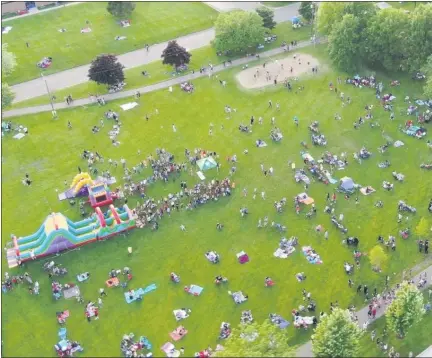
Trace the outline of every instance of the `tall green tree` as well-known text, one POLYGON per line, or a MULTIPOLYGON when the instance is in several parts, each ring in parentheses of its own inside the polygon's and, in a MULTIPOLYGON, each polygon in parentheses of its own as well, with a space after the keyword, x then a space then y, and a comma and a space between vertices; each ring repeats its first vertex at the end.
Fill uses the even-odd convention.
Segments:
POLYGON ((425 312, 423 298, 422 294, 414 284, 410 284, 405 281, 397 291, 395 298, 388 307, 385 314, 388 328, 402 337, 404 337, 409 328, 414 324, 420 322, 425 312))
POLYGON ((407 45, 407 40, 410 36, 409 31, 410 22, 408 17, 402 9, 389 8, 379 11, 376 15, 372 17, 368 25, 366 32, 367 41, 365 41, 366 50, 368 54, 367 59, 373 64, 377 64, 381 65, 386 69, 390 71, 395 71, 400 69, 406 61, 407 45))
POLYGON ((127 19, 131 15, 137 5, 133 2, 124 1, 112 1, 107 3, 107 11, 112 15, 118 18, 125 19, 127 19))
POLYGON ((10 88, 7 83, 3 82, 2 81, 1 88, 1 104, 2 108, 6 108, 6 107, 10 106, 15 96, 11 89, 10 88))
POLYGON ((216 357, 295 357, 295 347, 288 346, 287 341, 288 339, 286 331, 281 329, 266 319, 261 325, 255 322, 251 324, 242 324, 232 331, 231 335, 224 345, 224 350, 214 353, 216 357))
POLYGON ((124 81, 125 78, 123 70, 124 66, 118 62, 117 57, 113 55, 108 54, 99 55, 95 60, 93 60, 90 66, 88 74, 89 79, 99 84, 105 84, 111 86, 116 85, 124 81))
MULTIPOLYGON (((430 226, 426 218, 424 217, 422 217, 416 227, 415 230, 416 236, 417 234, 421 239, 425 238, 425 240, 430 233, 430 226)), ((432 61, 432 54, 431 56, 430 55, 432 61)))
POLYGON ((352 321, 348 310, 343 310, 336 307, 331 314, 321 319, 312 337, 314 355, 318 357, 354 357, 358 352, 362 335, 362 331, 357 324, 352 321))
POLYGON ((388 257, 381 245, 376 245, 370 250, 369 255, 369 259, 374 270, 379 271, 385 269, 388 261, 388 257))
POLYGON ((252 46, 254 50, 258 44, 262 42, 265 35, 265 30, 262 19, 257 13, 249 12, 243 12, 236 11, 228 13, 220 13, 215 23, 216 36, 213 44, 217 51, 226 52, 224 51, 243 52, 252 46))
POLYGON ((16 57, 13 53, 8 51, 8 44, 3 42, 2 47, 1 66, 2 76, 6 77, 7 76, 11 74, 14 70, 16 66, 16 57))
POLYGON ((161 56, 163 59, 163 64, 167 64, 175 66, 176 68, 182 65, 186 64, 190 62, 190 58, 192 55, 183 47, 178 44, 174 39, 173 41, 169 41, 167 46, 164 50, 161 56))
POLYGON ((274 12, 272 9, 263 6, 256 9, 257 14, 262 18, 263 22, 263 26, 271 30, 276 27, 276 23, 274 20, 274 12))
POLYGON ((407 64, 408 70, 413 71, 417 71, 424 66, 428 58, 432 53, 432 6, 429 4, 422 4, 417 6, 413 12, 411 12, 409 16, 410 20, 410 27, 408 31, 409 41, 407 48, 408 59, 407 64))
POLYGON ((422 70, 425 74, 427 78, 426 79, 426 83, 424 87, 424 93, 427 98, 432 98, 432 55, 430 55, 427 60, 425 65, 422 68, 422 70))
POLYGON ((303 18, 305 21, 309 22, 313 20, 314 14, 315 9, 316 11, 316 6, 314 2, 308 1, 303 1, 305 2, 301 2, 299 9, 299 13, 303 18))
POLYGON ((352 72, 356 70, 361 62, 361 55, 363 47, 363 38, 360 25, 360 20, 350 13, 343 16, 342 20, 334 26, 331 33, 328 38, 328 47, 329 55, 334 65, 343 70, 348 72, 352 72))
POLYGON ((336 24, 338 24, 345 13, 345 8, 346 4, 342 2, 322 2, 318 8, 317 15, 317 26, 318 32, 324 35, 329 35, 336 24))

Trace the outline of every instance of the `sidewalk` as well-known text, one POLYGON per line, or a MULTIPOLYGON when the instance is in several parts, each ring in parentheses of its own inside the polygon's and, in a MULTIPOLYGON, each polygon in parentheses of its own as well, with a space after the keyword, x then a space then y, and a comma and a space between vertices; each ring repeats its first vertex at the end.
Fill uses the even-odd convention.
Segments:
MULTIPOLYGON (((299 347, 297 351, 297 357, 313 357, 312 348, 312 341, 310 341, 305 344, 299 347)), ((413 277, 415 283, 417 283, 420 275, 421 274, 427 273, 427 278, 429 284, 422 288, 422 290, 426 289, 426 288, 430 287, 432 278, 432 265, 424 269, 418 274, 413 277)), ((358 320, 359 327, 362 327, 364 323, 368 320, 368 305, 357 312, 358 320)), ((376 319, 380 318, 380 317, 384 316, 386 307, 382 306, 380 310, 377 312, 376 319)))
MULTIPOLYGON (((193 74, 192 73, 165 81, 142 87, 120 92, 109 94, 103 96, 106 102, 123 98, 133 97, 137 90, 142 94, 143 94, 162 89, 182 83, 182 82, 194 80, 203 77, 208 76, 208 72, 202 73, 197 72, 193 74)), ((23 115, 51 111, 51 104, 17 109, 4 112, 3 114, 3 118, 8 118, 23 115)), ((228 68, 249 63, 250 62, 256 61, 256 56, 246 57, 231 61, 233 65, 225 67, 221 64, 213 67, 213 73, 218 73, 228 68)), ((53 105, 56 110, 83 106, 92 104, 89 98, 75 100, 69 107, 66 103, 59 103, 53 105)), ((260 58, 272 58, 270 57, 284 52, 283 48, 278 48, 260 53, 260 58)), ((303 48, 312 44, 312 41, 303 41, 298 44, 295 49, 303 48)))
MULTIPOLYGON (((90 64, 45 76, 45 78, 51 91, 55 92, 65 88, 77 85, 88 81, 88 72, 90 64)), ((148 52, 144 49, 134 51, 117 56, 118 60, 127 69, 144 65, 161 59, 161 54, 167 45, 168 41, 161 43, 152 45, 148 52)), ((44 81, 40 78, 18 84, 10 87, 16 96, 14 102, 15 103, 36 97, 46 94, 46 86, 44 81)), ((215 39, 215 29, 211 28, 206 30, 190 34, 177 38, 178 43, 189 51, 210 45, 211 41, 215 39)), ((292 4, 275 10, 275 22, 281 22, 288 21, 294 16, 298 14, 298 4, 292 4)), ((225 3, 228 4, 236 4, 234 3, 225 3)), ((251 7, 250 11, 254 11, 251 7)))

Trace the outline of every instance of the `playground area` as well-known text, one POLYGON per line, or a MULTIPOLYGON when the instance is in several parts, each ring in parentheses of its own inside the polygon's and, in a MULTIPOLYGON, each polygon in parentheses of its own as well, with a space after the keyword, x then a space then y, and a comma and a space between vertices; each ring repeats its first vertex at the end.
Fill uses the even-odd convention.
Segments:
POLYGON ((303 54, 290 53, 287 57, 279 59, 267 59, 265 65, 250 67, 238 73, 236 78, 242 87, 249 89, 255 89, 275 85, 275 81, 281 84, 288 80, 292 81, 294 90, 298 90, 296 83, 298 78, 305 75, 315 75, 315 68, 320 72, 326 70, 321 67, 319 61, 312 56, 302 53, 303 54))
MULTIPOLYGON (((322 311, 329 312, 330 303, 338 299, 340 307, 364 306, 364 297, 347 286, 349 276, 356 283, 383 290, 386 274, 390 275, 392 284, 398 282, 401 272, 424 260, 424 254, 419 254, 414 232, 421 217, 432 220, 428 208, 432 183, 431 171, 420 169, 420 164, 430 161, 431 153, 426 138, 418 139, 399 131, 398 126, 415 117, 406 115, 405 96, 421 99, 421 84, 400 75, 377 73, 377 80, 384 83, 384 93, 393 93, 396 118, 392 122, 371 88, 336 82, 338 77, 351 79, 355 74, 341 73, 331 68, 323 46, 299 50, 300 58, 317 61, 318 69, 327 65, 327 70, 299 78, 295 86, 304 86, 303 92, 288 91, 281 82, 274 88, 244 92, 235 85, 236 76, 257 67, 262 68, 263 58, 247 70, 231 68, 219 73, 219 79, 228 81, 226 88, 213 79, 203 78, 194 81, 195 91, 189 95, 176 86, 172 93, 167 90, 148 93, 138 106, 128 111, 120 111, 125 101, 114 101, 105 106, 91 106, 58 113, 60 121, 48 120, 50 113, 12 118, 13 122, 27 127, 30 133, 18 141, 8 134, 3 139, 3 195, 2 244, 6 246, 14 234, 24 254, 30 250, 20 239, 29 237, 30 249, 44 249, 38 243, 51 243, 62 229, 68 232, 68 242, 82 238, 89 241, 97 238, 94 229, 103 232, 103 218, 113 237, 60 251, 60 256, 39 257, 25 262, 23 267, 9 268, 4 256, 2 270, 12 275, 28 273, 40 284, 40 295, 30 294, 26 285, 18 285, 2 295, 3 332, 3 355, 8 356, 54 356, 60 327, 56 313, 68 311, 66 325, 68 337, 79 342, 85 350, 76 357, 121 355, 121 347, 131 340, 123 335, 136 334, 133 340, 151 344, 154 356, 167 355, 173 344, 177 350, 184 346, 185 357, 225 342, 219 339, 222 321, 238 326, 244 310, 251 310, 254 321, 261 322, 275 312, 290 324, 285 327, 291 345, 304 343, 310 339, 312 328, 296 330, 291 312, 304 304, 302 288, 311 293, 316 305, 316 316, 322 311), (139 229, 129 212, 151 198, 162 201, 184 189, 183 182, 192 190, 198 183, 210 184, 213 179, 222 181, 228 177, 235 185, 230 194, 186 210, 189 198, 183 197, 184 206, 164 215, 156 229, 149 225, 139 229), (136 192, 123 198, 112 198, 112 203, 92 207, 90 196, 123 190, 128 174, 136 184, 154 175, 151 165, 139 166, 150 155, 157 159, 156 149, 163 148, 173 155, 173 163, 187 163, 187 169, 147 184, 144 198, 136 192), (358 250, 367 254, 376 245, 378 235, 397 237, 397 250, 386 250, 388 265, 381 274, 374 272, 367 256, 362 258, 351 277, 345 271, 345 263, 354 264, 353 247, 341 242, 349 236, 359 237, 358 250), (85 300, 84 305, 73 298, 54 299, 51 290, 52 281, 44 270, 44 265, 51 260, 66 268, 69 273, 56 279, 62 285, 73 283, 85 300), (109 109, 120 113, 121 129, 118 146, 113 146, 109 136, 113 121, 106 119, 104 127, 94 135, 91 130, 109 109), (189 162, 185 149, 192 153, 217 153, 213 157, 220 167, 201 168, 189 162), (344 214, 343 226, 348 230, 346 235, 324 210, 331 202, 325 198, 334 193, 338 196, 334 203, 335 215, 344 214), (345 193, 336 191, 345 177, 365 188, 365 196, 359 191, 345 199, 345 193), (284 258, 274 255, 285 236, 287 240, 295 236, 299 245, 284 258), (303 182, 296 182, 296 170, 305 167, 305 158, 313 158, 315 164, 304 171, 311 180, 307 190, 303 182), (345 152, 348 165, 318 163, 327 151, 339 156, 345 152), (105 159, 91 166, 99 172, 94 175, 82 154, 84 150, 96 151, 105 159), (133 278, 120 273, 119 279, 128 286, 109 285, 112 271, 130 268, 133 278), (355 130, 353 123, 364 116, 367 105, 373 105, 373 119, 355 130), (398 223, 398 203, 400 199, 417 209, 416 213, 403 212, 402 223, 398 223), (97 302, 99 296, 104 301, 95 318, 95 310, 85 310, 88 301, 97 302), (117 181, 105 185, 95 182, 107 170, 117 181), (364 146, 373 154, 360 161, 353 158, 364 146), (400 148, 390 144, 384 154, 378 150, 390 140, 405 142, 400 148), (283 133, 282 139, 274 141, 270 135, 275 126, 283 133), (394 191, 382 189, 383 180, 394 182, 394 191), (249 132, 241 131, 238 126, 250 126, 251 115, 256 119, 249 132), (340 92, 350 97, 351 103, 342 106, 340 92), (397 181, 392 175, 393 170, 404 174, 403 182, 397 181), (407 227, 412 234, 405 240, 398 234, 407 227), (320 145, 322 138, 312 139, 311 135, 325 135, 326 146, 320 145), (22 180, 27 172, 32 185, 23 185, 22 180), (308 217, 312 203, 316 205, 317 214, 308 217), (313 132, 313 121, 318 121, 320 134, 313 132), (257 226, 266 216, 269 222, 266 227, 257 226), (89 278, 81 282, 77 277, 90 272, 89 278), (378 167, 385 160, 391 161, 391 167, 378 167), (402 83, 397 87, 389 87, 396 78, 402 83), (176 283, 170 273, 176 273, 181 281, 176 283), (197 173, 201 169, 205 179, 201 180, 197 173), (298 273, 308 278, 299 282, 298 273), (121 159, 130 172, 126 175, 121 159), (260 139, 267 146, 256 146, 260 139), (339 93, 329 88, 330 81, 339 93), (99 295, 102 287, 108 296, 99 295), (87 192, 76 196, 86 186, 87 192), (83 201, 84 215, 79 210, 83 201), (122 224, 132 229, 121 230, 122 224), (221 275, 220 285, 214 282, 221 275), (233 109, 228 115, 226 105, 233 109), (114 212, 121 218, 119 225, 114 212), (381 200, 383 207, 374 205, 381 200), (67 199, 70 190, 75 194, 67 199)), ((402 356, 413 350, 416 355, 425 348, 421 342, 399 348, 402 356)), ((283 61, 287 54, 274 60, 283 61)))

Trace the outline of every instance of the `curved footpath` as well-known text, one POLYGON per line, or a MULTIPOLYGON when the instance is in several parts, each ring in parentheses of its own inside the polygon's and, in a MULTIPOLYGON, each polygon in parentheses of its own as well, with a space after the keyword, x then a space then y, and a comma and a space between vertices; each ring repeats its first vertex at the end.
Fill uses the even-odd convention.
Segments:
MULTIPOLYGON (((297 357, 313 357, 312 346, 312 341, 310 341, 305 344, 299 347, 297 351, 297 357)), ((359 326, 362 327, 364 323, 369 320, 368 315, 368 306, 365 307, 358 311, 356 313, 359 320, 358 321, 359 326)), ((431 265, 425 269, 421 270, 420 273, 416 274, 413 278, 416 283, 418 282, 420 275, 427 274, 428 283, 431 283, 432 277, 432 265, 431 265)), ((386 306, 383 305, 377 312, 375 320, 383 316, 384 316, 386 306)), ((431 287, 431 284, 424 286, 421 290, 431 287)), ((416 266, 413 270, 416 270, 416 266)))
MULTIPOLYGON (((88 81, 88 71, 91 65, 88 64, 50 75, 44 77, 51 91, 55 92, 65 88, 77 85, 88 81)), ((148 53, 145 48, 116 56, 120 63, 128 69, 144 65, 161 59, 161 54, 167 45, 168 41, 150 46, 148 53)), ((16 94, 15 103, 26 100, 46 94, 46 86, 43 79, 39 78, 30 81, 21 83, 11 86, 12 91, 16 94)), ((197 49, 209 45, 215 39, 215 29, 211 28, 206 30, 193 33, 176 38, 180 45, 190 50, 197 49)), ((298 15, 299 2, 280 8, 274 9, 276 22, 285 22, 298 15)), ((240 3, 226 2, 227 6, 222 8, 219 3, 215 3, 209 2, 208 5, 219 11, 228 11, 236 8, 248 11, 253 11, 257 7, 256 3, 240 3)))
MULTIPOLYGON (((207 71, 204 73, 190 73, 186 75, 173 78, 169 80, 142 87, 116 93, 103 95, 104 101, 110 101, 134 96, 137 90, 142 94, 143 94, 162 89, 187 81, 193 80, 202 77, 209 76, 207 71)), ((16 116, 51 111, 52 109, 50 104, 37 106, 10 110, 3 113, 3 118, 8 118, 16 116)), ((213 73, 220 72, 228 68, 249 63, 257 60, 255 56, 250 56, 231 61, 232 65, 224 67, 223 64, 218 65, 213 67, 213 73)), ((54 107, 56 110, 83 106, 95 103, 88 98, 74 100, 72 104, 68 106, 66 103, 55 103, 54 107)), ((284 48, 278 48, 260 53, 260 58, 269 58, 284 52, 284 48)), ((304 41, 299 43, 293 50, 294 50, 311 45, 313 41, 304 41)))

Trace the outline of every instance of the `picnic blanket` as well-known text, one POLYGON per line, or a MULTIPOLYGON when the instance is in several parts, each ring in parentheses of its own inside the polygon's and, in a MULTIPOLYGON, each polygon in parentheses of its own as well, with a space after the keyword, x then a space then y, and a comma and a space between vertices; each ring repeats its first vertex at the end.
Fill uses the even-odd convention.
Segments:
POLYGON ((184 310, 180 309, 178 310, 173 310, 173 313, 177 321, 179 321, 188 317, 189 317, 189 314, 184 310))
POLYGON ((189 331, 185 330, 183 326, 179 326, 177 329, 169 333, 170 337, 175 341, 178 341, 182 339, 188 332, 189 331), (183 331, 183 334, 180 334, 181 331, 183 331))
POLYGON ((394 143, 394 147, 399 147, 404 146, 404 143, 402 141, 398 140, 394 143))
POLYGON ((335 184, 339 181, 337 179, 333 178, 331 174, 328 170, 324 170, 323 172, 324 174, 327 178, 331 184, 335 184))
POLYGON ((370 187, 367 188, 372 189, 368 192, 366 191, 367 187, 364 187, 360 189, 360 192, 364 195, 368 195, 374 193, 376 190, 374 188, 370 187))
POLYGON ((191 294, 195 295, 196 296, 200 295, 202 293, 203 289, 202 287, 192 284, 191 286, 190 284, 189 291, 187 291, 191 294))
POLYGON ((2 29, 2 34, 6 34, 10 32, 12 30, 12 26, 7 26, 2 29))
POLYGON ((273 255, 278 258, 280 258, 284 259, 291 255, 295 250, 296 249, 292 246, 291 245, 288 249, 284 250, 280 248, 279 248, 275 251, 273 255))
POLYGON ((170 342, 166 342, 161 348, 162 351, 165 352, 166 356, 169 357, 179 357, 180 355, 180 351, 176 350, 174 345, 170 342))
POLYGON ((256 142, 256 146, 260 148, 265 147, 267 146, 266 142, 262 141, 261 141, 259 144, 257 140, 256 142))
POLYGON ((80 296, 80 290, 78 286, 75 286, 68 289, 64 290, 63 289, 63 294, 66 299, 67 299, 80 296))
POLYGON ((236 292, 232 293, 230 291, 227 293, 231 294, 232 297, 235 303, 238 304, 242 303, 246 301, 247 301, 247 299, 241 291, 236 292))
POLYGON ((152 284, 144 288, 139 288, 136 290, 132 290, 132 292, 128 292, 130 291, 124 293, 125 299, 128 304, 137 300, 141 298, 146 294, 156 289, 158 287, 154 284, 152 284))
POLYGON ((81 29, 81 31, 79 32, 84 33, 88 33, 92 32, 92 29, 88 27, 86 28, 81 29))
POLYGON ((151 350, 152 349, 152 345, 149 340, 145 336, 141 336, 139 340, 139 341, 147 350, 151 350))
POLYGON ((322 264, 322 262, 319 255, 315 253, 312 252, 312 248, 309 246, 305 246, 301 248, 303 249, 302 250, 307 259, 309 263, 316 264, 322 264))
POLYGON ((87 275, 84 273, 77 275, 77 279, 79 282, 83 282, 89 279, 90 277, 90 275, 87 275))
POLYGON ((18 140, 26 136, 25 135, 24 133, 19 133, 14 136, 13 137, 14 139, 18 139, 18 140))
POLYGON ((201 171, 197 171, 197 173, 198 177, 202 180, 205 180, 206 178, 202 172, 201 171))
POLYGON ((239 263, 242 264, 249 262, 249 256, 243 251, 242 251, 237 254, 236 255, 239 263))
POLYGON ((106 281, 107 288, 108 287, 115 287, 119 286, 120 283, 118 278, 117 277, 113 277, 115 278, 112 278, 106 281))
POLYGON ((127 103, 119 106, 125 111, 132 109, 137 106, 138 106, 138 103, 134 102, 129 102, 131 103, 127 103))
POLYGON ((63 340, 66 339, 67 331, 68 330, 64 327, 63 327, 59 329, 58 335, 62 341, 63 340))

